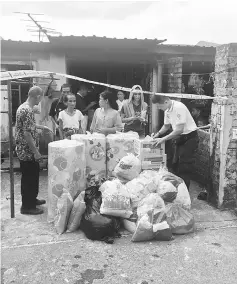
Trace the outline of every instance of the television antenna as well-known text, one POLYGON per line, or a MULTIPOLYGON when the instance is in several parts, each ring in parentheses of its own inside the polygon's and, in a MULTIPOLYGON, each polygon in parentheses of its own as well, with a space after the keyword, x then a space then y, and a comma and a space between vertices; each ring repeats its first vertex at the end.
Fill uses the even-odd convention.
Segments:
POLYGON ((36 19, 32 16, 42 16, 45 14, 22 13, 24 12, 15 12, 13 13, 20 14, 28 15, 29 19, 21 19, 21 21, 31 22, 32 23, 36 25, 32 26, 26 26, 32 28, 26 30, 30 32, 39 33, 35 35, 32 36, 38 36, 40 42, 43 37, 45 35, 50 42, 50 36, 53 35, 62 35, 62 33, 60 32, 58 32, 54 29, 46 27, 44 27, 39 23, 50 23, 47 21, 42 21, 34 20, 36 19))

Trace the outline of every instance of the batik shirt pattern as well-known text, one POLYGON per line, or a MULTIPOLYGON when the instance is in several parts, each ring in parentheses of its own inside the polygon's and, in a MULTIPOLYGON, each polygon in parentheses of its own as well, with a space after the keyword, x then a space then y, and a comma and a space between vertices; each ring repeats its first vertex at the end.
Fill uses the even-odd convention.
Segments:
POLYGON ((34 154, 31 150, 24 136, 25 131, 30 133, 37 148, 38 148, 38 138, 36 126, 36 123, 33 110, 28 104, 24 103, 24 104, 20 105, 16 113, 16 125, 15 132, 16 152, 19 159, 25 161, 29 161, 34 160, 34 154))

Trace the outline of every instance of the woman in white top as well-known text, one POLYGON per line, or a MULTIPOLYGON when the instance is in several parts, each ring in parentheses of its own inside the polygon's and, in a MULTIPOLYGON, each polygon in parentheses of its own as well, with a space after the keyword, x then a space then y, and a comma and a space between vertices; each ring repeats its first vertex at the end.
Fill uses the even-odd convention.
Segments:
POLYGON ((115 99, 113 98, 113 94, 109 91, 105 91, 100 94, 100 98, 99 102, 100 108, 97 108, 94 114, 90 130, 93 134, 93 132, 103 133, 104 135, 116 133, 116 131, 122 131, 123 127, 120 115, 118 111, 118 106, 115 99))
POLYGON ((58 116, 59 124, 59 131, 60 139, 64 139, 65 138, 70 139, 71 135, 74 134, 78 134, 83 133, 82 127, 81 127, 84 117, 80 111, 76 109, 75 110, 76 102, 76 98, 74 94, 70 93, 65 96, 64 101, 65 105, 67 105, 67 108, 59 113, 59 118, 58 116))

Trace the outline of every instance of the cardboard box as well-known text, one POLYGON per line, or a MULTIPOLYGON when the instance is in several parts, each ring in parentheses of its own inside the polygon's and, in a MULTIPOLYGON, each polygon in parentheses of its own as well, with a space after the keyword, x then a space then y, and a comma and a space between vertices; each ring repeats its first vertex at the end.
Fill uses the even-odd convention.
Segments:
POLYGON ((142 168, 143 170, 148 169, 158 169, 162 166, 166 166, 167 160, 167 155, 161 155, 163 156, 159 156, 147 157, 142 160, 141 159, 142 168))
POLYGON ((153 154, 156 155, 160 155, 160 156, 165 154, 165 143, 159 144, 158 146, 154 146, 153 142, 151 141, 142 140, 136 139, 134 142, 134 150, 135 154, 140 156, 142 160, 144 157, 148 157, 153 154))

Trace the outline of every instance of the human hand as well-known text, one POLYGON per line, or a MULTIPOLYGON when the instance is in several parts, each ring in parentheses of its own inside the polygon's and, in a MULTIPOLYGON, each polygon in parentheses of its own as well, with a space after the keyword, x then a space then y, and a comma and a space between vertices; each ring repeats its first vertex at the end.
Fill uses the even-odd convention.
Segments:
POLYGON ((138 117, 130 117, 130 121, 138 120, 138 117))
POLYGON ((42 156, 41 155, 37 150, 34 154, 34 157, 35 161, 40 162, 44 161, 43 160, 42 156))
POLYGON ((142 122, 146 122, 146 120, 142 117, 137 117, 138 120, 142 122))
POLYGON ((158 145, 163 143, 164 141, 164 139, 162 138, 157 138, 153 139, 153 144, 154 146, 158 146, 158 145))
POLYGON ((103 134, 106 135, 107 135, 107 129, 106 128, 102 128, 98 130, 98 132, 103 134))
POLYGON ((98 103, 94 101, 93 101, 91 102, 90 102, 88 106, 91 107, 92 107, 98 103))
POLYGON ((33 108, 33 112, 36 114, 40 114, 40 109, 38 105, 35 105, 33 108))
POLYGON ((159 132, 155 133, 153 133, 151 134, 151 138, 156 139, 154 138, 158 138, 159 134, 159 132))

